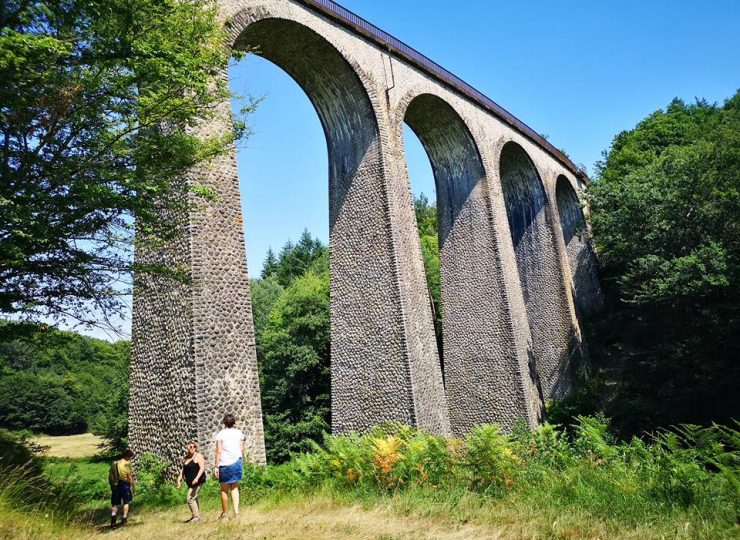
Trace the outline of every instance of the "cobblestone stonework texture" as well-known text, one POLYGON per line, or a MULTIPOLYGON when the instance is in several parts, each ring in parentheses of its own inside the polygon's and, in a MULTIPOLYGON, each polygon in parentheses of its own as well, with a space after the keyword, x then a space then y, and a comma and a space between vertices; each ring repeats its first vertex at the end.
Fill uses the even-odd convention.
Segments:
POLYGON ((584 216, 579 199, 574 188, 566 177, 558 176, 556 183, 556 198, 562 236, 568 264, 570 270, 574 297, 577 310, 580 317, 590 317, 599 311, 603 304, 603 300, 596 270, 596 259, 592 246, 590 234, 584 216))
POLYGON ((570 384, 571 355, 578 350, 574 342, 576 336, 558 254, 556 250, 556 240, 544 185, 533 163, 522 147, 510 141, 503 147, 500 160, 500 171, 511 236, 515 250, 521 285, 533 340, 535 364, 543 395, 547 399, 563 397, 568 391, 570 384))
MULTIPOLYGON (((531 426, 542 420, 542 401, 568 391, 570 357, 581 349, 577 314, 591 313, 600 295, 589 244, 579 239, 583 221, 576 192, 555 195, 557 178, 578 186, 569 169, 543 148, 492 114, 378 43, 321 12, 308 0, 220 0, 221 12, 235 48, 251 47, 292 76, 312 101, 325 131, 329 158, 330 250, 333 432, 344 433, 391 421, 401 421, 441 435, 463 434, 481 422, 497 422, 510 429, 519 418, 531 426), (436 181, 440 236, 444 348, 444 377, 436 342, 404 152, 403 123, 415 130, 429 155, 436 181)), ((234 153, 196 172, 191 180, 212 187, 219 199, 197 204, 171 225, 181 233, 161 251, 137 254, 140 260, 182 265, 190 271, 191 283, 179 284, 143 275, 136 283, 132 348, 130 440, 135 451, 150 451, 174 462, 182 453, 186 440, 196 438, 210 459, 222 415, 232 411, 247 434, 250 459, 265 462, 256 357, 235 157, 234 153)), ((230 106, 224 103, 220 116, 202 129, 214 132, 225 128, 230 106)))

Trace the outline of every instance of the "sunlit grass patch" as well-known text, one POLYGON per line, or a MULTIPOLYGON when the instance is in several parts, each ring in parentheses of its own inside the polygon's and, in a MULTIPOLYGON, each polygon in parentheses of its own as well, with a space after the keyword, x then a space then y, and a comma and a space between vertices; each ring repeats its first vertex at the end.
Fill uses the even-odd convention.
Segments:
POLYGON ((82 458, 91 457, 101 452, 103 448, 104 442, 102 438, 90 433, 64 436, 41 436, 33 437, 29 440, 34 444, 46 449, 44 453, 46 456, 62 458, 82 458))

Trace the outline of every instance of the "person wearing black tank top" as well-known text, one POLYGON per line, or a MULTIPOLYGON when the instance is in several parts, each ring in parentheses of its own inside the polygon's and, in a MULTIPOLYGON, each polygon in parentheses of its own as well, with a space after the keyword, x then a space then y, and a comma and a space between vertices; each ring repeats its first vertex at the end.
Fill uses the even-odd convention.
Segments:
POLYGON ((200 515, 198 501, 198 497, 201 486, 205 483, 206 478, 205 471, 205 462, 203 456, 197 450, 197 442, 192 441, 187 444, 187 454, 184 459, 182 468, 177 481, 177 488, 180 488, 183 478, 188 488, 187 493, 187 502, 191 511, 191 518, 186 521, 186 523, 196 523, 200 521, 200 515))

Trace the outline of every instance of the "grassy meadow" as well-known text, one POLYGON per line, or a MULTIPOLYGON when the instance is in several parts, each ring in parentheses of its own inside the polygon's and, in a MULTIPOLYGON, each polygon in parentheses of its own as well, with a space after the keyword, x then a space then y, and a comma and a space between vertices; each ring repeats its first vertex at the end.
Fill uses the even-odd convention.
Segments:
POLYGON ((50 457, 75 459, 92 457, 100 453, 104 445, 104 440, 100 437, 87 432, 83 434, 60 436, 37 436, 30 439, 31 444, 42 448, 44 455, 50 457))
POLYGON ((150 456, 141 456, 136 466, 139 480, 128 527, 108 530, 108 462, 94 457, 60 458, 51 439, 48 457, 31 457, 11 434, 3 434, 4 449, 17 448, 16 455, 4 456, 4 482, 0 483, 0 538, 92 538, 104 532, 109 538, 284 538, 641 538, 739 538, 738 432, 728 428, 683 426, 646 442, 636 438, 626 443, 612 440, 603 420, 582 417, 570 430, 562 430, 546 424, 532 433, 522 430, 507 436, 495 426, 481 426, 464 439, 434 437, 402 425, 376 428, 364 436, 326 437, 325 443, 278 466, 246 467, 242 488, 241 518, 219 523, 218 484, 211 478, 200 495, 204 521, 194 526, 182 523, 190 515, 184 501, 185 491, 160 481, 167 466, 150 456), (21 461, 29 457, 27 465, 8 467, 9 460, 21 461))

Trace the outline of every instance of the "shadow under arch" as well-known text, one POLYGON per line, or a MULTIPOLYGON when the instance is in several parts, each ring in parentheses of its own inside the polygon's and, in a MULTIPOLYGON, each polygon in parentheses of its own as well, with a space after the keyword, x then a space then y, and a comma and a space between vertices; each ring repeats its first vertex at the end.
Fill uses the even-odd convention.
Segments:
POLYGON ((498 422, 506 429, 512 429, 517 420, 522 419, 530 426, 537 421, 528 380, 521 379, 528 367, 517 364, 519 356, 512 353, 515 340, 507 313, 509 306, 505 291, 504 274, 501 264, 485 167, 477 145, 466 123, 448 102, 433 94, 420 94, 411 99, 405 111, 404 120, 421 142, 430 160, 436 184, 439 239, 443 337, 442 354, 452 433, 463 436, 478 424, 498 422))
POLYGON ((377 102, 364 83, 362 72, 323 36, 301 23, 245 10, 234 18, 230 27, 236 49, 248 47, 286 72, 302 88, 317 111, 327 141, 329 178, 332 432, 339 433, 365 430, 374 425, 390 422, 400 422, 443 434, 449 429, 441 377, 427 376, 428 360, 413 356, 414 325, 407 324, 409 301, 402 294, 400 270, 404 254, 398 251, 398 224, 390 208, 387 170, 376 111, 377 102), (418 377, 428 383, 419 391, 418 377))
POLYGON ((579 318, 589 317, 598 311, 602 303, 601 293, 597 275, 596 259, 580 201, 569 180, 561 174, 556 181, 556 200, 570 274, 572 279, 575 303, 579 318))
MULTIPOLYGON (((452 242, 447 242, 456 220, 472 191, 485 177, 484 168, 476 145, 467 127, 461 117, 446 101, 432 94, 420 94, 413 98, 406 108, 404 121, 420 140, 430 161, 435 182, 440 258, 440 284, 443 307, 445 293, 450 288, 449 281, 449 259, 452 252, 452 242)), ((444 329, 441 343, 438 343, 441 366, 444 374, 444 329)))
POLYGON ((552 220, 549 215, 547 194, 535 165, 525 150, 515 142, 509 141, 503 146, 500 156, 500 176, 512 241, 530 329, 534 357, 544 400, 563 397, 570 388, 571 355, 577 350, 576 340, 570 318, 552 227, 552 220))
MULTIPOLYGON (((454 256, 455 252, 450 236, 457 219, 472 192, 485 178, 484 168, 477 147, 464 121, 448 103, 439 97, 432 94, 420 94, 413 98, 406 108, 404 121, 420 140, 430 161, 435 182, 440 259, 440 286, 443 306, 452 286, 450 260, 454 256)), ((441 366, 444 374, 444 329, 439 351, 441 366)), ((447 298, 447 304, 451 311, 455 310, 453 298, 447 298)), ((452 334, 448 328, 447 335, 452 334)), ((444 315, 442 321, 444 328, 444 315)))
POLYGON ((404 120, 420 140, 428 155, 431 163, 436 185, 440 250, 443 249, 462 210, 473 192, 485 178, 484 167, 476 144, 464 121, 448 103, 433 94, 421 94, 413 99, 407 107, 404 120))

